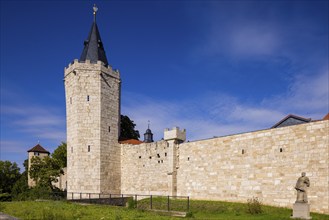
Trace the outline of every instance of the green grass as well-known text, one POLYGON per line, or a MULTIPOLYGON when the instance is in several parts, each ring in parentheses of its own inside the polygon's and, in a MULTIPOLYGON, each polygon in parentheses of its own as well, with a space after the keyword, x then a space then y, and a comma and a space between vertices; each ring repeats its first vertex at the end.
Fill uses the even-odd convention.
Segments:
MULTIPOLYGON (((131 209, 124 207, 113 207, 102 205, 83 205, 62 201, 26 201, 24 202, 4 202, 0 203, 0 211, 19 218, 22 219, 48 219, 46 220, 58 219, 62 220, 69 219, 77 219, 81 220, 88 219, 99 219, 103 220, 108 219, 114 220, 127 219, 150 219, 154 220, 159 219, 169 219, 175 217, 162 216, 158 213, 141 210, 131 209)), ((281 208, 266 206, 262 206, 263 213, 254 215, 248 213, 248 208, 247 204, 212 201, 204 201, 192 200, 190 203, 190 213, 191 219, 220 219, 245 220, 243 219, 269 220, 273 219, 278 220, 290 220, 291 209, 281 208)), ((184 211, 182 209, 186 207, 186 200, 171 200, 172 208, 176 207, 175 211, 184 211)), ((155 198, 153 208, 158 209, 163 208, 166 200, 165 199, 155 198)), ((329 216, 313 213, 311 212, 312 220, 328 220, 329 216)), ((146 204, 144 209, 148 208, 147 201, 143 200, 144 201, 139 201, 139 205, 146 204)))

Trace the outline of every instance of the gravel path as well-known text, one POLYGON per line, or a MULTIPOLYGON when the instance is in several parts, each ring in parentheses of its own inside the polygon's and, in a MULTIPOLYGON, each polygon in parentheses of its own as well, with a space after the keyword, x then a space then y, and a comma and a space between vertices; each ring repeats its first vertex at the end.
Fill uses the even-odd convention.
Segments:
POLYGON ((4 213, 0 212, 0 220, 19 220, 19 219, 8 215, 4 213))

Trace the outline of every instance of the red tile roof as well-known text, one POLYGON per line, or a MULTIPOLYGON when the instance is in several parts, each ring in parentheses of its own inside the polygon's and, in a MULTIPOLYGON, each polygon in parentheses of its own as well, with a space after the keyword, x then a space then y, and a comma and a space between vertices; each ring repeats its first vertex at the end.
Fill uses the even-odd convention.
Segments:
POLYGON ((138 145, 144 142, 142 142, 142 141, 134 139, 129 139, 127 140, 119 141, 120 144, 127 144, 138 145))
POLYGON ((46 153, 50 154, 49 151, 45 150, 40 144, 38 144, 26 152, 35 152, 46 153))
POLYGON ((323 120, 329 120, 329 113, 328 113, 324 116, 323 120))

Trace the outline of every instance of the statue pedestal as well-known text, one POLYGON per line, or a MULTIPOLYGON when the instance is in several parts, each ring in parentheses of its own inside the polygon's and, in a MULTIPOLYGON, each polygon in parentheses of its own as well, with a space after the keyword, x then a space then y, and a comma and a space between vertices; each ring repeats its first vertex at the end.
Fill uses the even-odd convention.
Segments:
POLYGON ((293 206, 293 216, 290 218, 307 219, 312 219, 312 217, 310 215, 310 205, 307 203, 294 203, 293 206))

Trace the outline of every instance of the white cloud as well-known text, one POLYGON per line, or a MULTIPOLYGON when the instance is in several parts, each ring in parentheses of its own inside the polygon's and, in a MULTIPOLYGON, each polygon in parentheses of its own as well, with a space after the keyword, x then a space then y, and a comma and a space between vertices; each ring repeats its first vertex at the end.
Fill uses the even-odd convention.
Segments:
POLYGON ((20 106, 2 106, 1 113, 5 121, 3 126, 6 130, 6 127, 11 127, 11 131, 15 132, 20 132, 22 136, 26 135, 38 139, 48 140, 46 139, 57 140, 60 144, 60 141, 65 140, 65 116, 56 111, 53 107, 48 107, 34 106, 30 107, 20 106))
POLYGON ((230 45, 230 53, 235 56, 263 55, 269 55, 273 54, 276 50, 278 46, 278 37, 274 31, 268 28, 254 25, 251 26, 243 27, 231 30, 228 36, 230 42, 229 47, 230 45))
MULTIPOLYGON (((26 143, 22 142, 24 141, 5 140, 0 140, 1 151, 1 155, 3 153, 26 153, 28 149, 24 148, 25 146, 26 148, 26 143)), ((2 157, 1 159, 3 159, 2 157)))
POLYGON ((235 97, 221 94, 211 93, 190 100, 176 101, 152 100, 150 97, 136 96, 136 94, 125 94, 124 97, 129 97, 129 100, 124 100, 123 105, 123 112, 133 119, 137 125, 137 129, 143 134, 147 127, 147 121, 151 120, 151 128, 157 140, 162 138, 164 129, 176 126, 187 129, 187 135, 189 140, 194 140, 251 131, 269 128, 288 114, 294 114, 315 119, 320 119, 328 112, 328 73, 324 71, 324 74, 316 75, 310 77, 296 77, 296 81, 292 83, 291 90, 284 93, 279 97, 267 98, 257 105, 249 103, 245 103, 235 97))
POLYGON ((306 75, 297 75, 294 81, 291 85, 289 90, 284 94, 280 96, 269 99, 265 99, 263 103, 271 108, 275 108, 283 112, 293 112, 296 114, 306 115, 304 116, 309 117, 320 119, 329 111, 329 74, 328 70, 324 70, 319 73, 305 76, 306 75))

